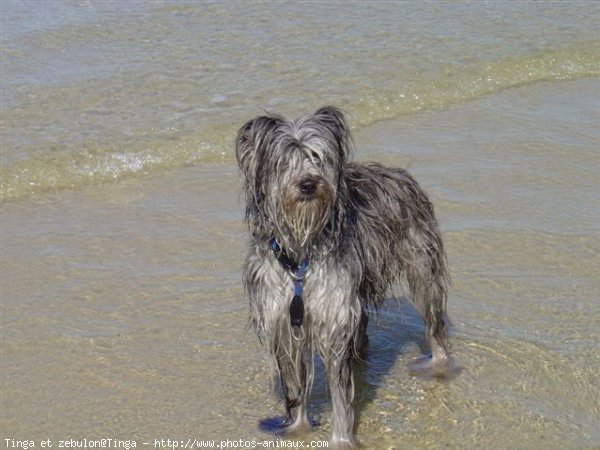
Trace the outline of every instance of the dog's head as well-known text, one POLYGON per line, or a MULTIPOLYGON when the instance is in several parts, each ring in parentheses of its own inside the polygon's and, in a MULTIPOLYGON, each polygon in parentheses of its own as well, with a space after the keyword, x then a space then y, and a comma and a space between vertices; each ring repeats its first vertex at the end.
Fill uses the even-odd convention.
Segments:
POLYGON ((333 107, 323 107, 292 122, 276 115, 264 115, 249 121, 239 130, 236 141, 237 160, 245 178, 244 188, 246 195, 246 217, 250 224, 266 234, 274 234, 288 251, 301 252, 315 241, 328 223, 335 220, 335 207, 341 192, 344 188, 344 170, 352 149, 352 141, 348 126, 341 111, 333 107))

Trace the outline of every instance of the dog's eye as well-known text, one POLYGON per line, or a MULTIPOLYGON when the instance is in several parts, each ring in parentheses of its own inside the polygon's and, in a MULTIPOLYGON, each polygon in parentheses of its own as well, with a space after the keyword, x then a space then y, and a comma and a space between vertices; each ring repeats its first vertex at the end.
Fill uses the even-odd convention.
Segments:
POLYGON ((320 163, 320 157, 318 153, 316 151, 310 150, 309 152, 308 150, 307 157, 314 163, 320 163))

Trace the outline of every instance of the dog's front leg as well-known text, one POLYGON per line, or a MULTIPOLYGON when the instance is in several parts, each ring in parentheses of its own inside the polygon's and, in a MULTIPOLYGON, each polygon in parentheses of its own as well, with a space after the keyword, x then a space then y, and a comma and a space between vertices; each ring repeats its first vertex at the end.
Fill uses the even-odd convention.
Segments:
POLYGON ((352 370, 352 353, 349 346, 340 352, 336 352, 335 348, 330 349, 324 360, 326 366, 328 379, 332 402, 332 431, 329 449, 344 450, 353 449, 357 447, 356 441, 353 435, 354 415, 352 404, 354 393, 354 388, 352 370))
POLYGON ((279 349, 277 356, 277 364, 284 394, 287 417, 285 432, 292 432, 305 430, 311 427, 308 417, 307 412, 308 380, 310 376, 310 366, 312 362, 307 361, 305 356, 300 348, 296 347, 291 349, 279 349))

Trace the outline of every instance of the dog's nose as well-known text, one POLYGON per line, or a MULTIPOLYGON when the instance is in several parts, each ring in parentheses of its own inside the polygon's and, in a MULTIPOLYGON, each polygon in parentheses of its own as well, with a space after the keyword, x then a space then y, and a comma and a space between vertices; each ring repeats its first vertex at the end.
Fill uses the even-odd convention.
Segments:
POLYGON ((305 195, 312 195, 316 191, 317 183, 315 179, 311 178, 306 178, 300 182, 300 191, 305 195))

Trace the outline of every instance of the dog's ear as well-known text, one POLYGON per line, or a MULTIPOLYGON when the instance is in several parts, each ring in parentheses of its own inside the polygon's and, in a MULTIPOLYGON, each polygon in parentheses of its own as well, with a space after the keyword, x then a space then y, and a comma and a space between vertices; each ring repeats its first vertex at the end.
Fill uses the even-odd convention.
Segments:
POLYGON ((249 121, 239 129, 236 139, 236 155, 239 166, 245 176, 248 183, 252 185, 254 176, 257 172, 260 156, 265 145, 267 138, 270 134, 269 131, 273 129, 278 123, 280 119, 274 116, 259 116, 249 121))
POLYGON ((349 126, 343 113, 339 108, 332 106, 325 106, 316 110, 314 114, 315 118, 330 131, 338 146, 339 151, 343 161, 350 159, 353 146, 353 142, 349 126))

